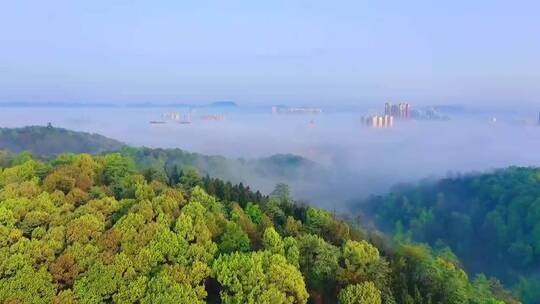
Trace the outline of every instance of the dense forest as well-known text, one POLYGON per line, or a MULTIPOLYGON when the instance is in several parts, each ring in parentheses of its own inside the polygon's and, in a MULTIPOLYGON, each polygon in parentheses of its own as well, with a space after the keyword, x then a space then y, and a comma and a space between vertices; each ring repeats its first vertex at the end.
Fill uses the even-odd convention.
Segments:
POLYGON ((428 246, 402 242, 392 243, 379 233, 369 233, 323 210, 296 203, 290 198, 287 186, 280 184, 268 197, 252 191, 246 185, 233 185, 215 178, 199 176, 196 170, 168 171, 164 176, 153 170, 138 171, 133 159, 120 153, 91 156, 87 154, 62 154, 47 160, 35 160, 30 153, 11 155, 5 152, 0 154, 0 302, 7 303, 309 303, 479 303, 517 303, 496 280, 480 275, 471 280, 461 268, 458 261, 447 249, 433 250, 428 246))
POLYGON ((397 188, 389 194, 370 198, 368 202, 354 206, 360 208, 381 227, 403 239, 410 239, 428 243, 435 247, 450 246, 470 273, 481 272, 498 277, 510 286, 514 286, 516 291, 526 303, 540 303, 540 169, 536 168, 512 167, 484 174, 475 174, 446 178, 434 183, 425 183, 418 186, 404 186, 397 188))

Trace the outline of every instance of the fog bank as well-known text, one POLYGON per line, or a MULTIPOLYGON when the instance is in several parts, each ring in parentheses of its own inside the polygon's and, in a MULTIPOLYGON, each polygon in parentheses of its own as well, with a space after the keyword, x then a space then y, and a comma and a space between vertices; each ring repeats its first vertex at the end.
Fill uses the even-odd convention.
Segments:
MULTIPOLYGON (((58 127, 101 134, 135 146, 179 148, 193 152, 239 158, 257 158, 279 153, 291 153, 303 156, 320 164, 325 170, 318 176, 310 176, 302 180, 285 180, 291 187, 295 196, 325 207, 339 206, 346 200, 382 192, 397 183, 413 182, 426 177, 440 177, 452 172, 467 172, 475 170, 485 170, 513 165, 528 166, 540 165, 540 127, 530 121, 537 117, 533 112, 520 114, 524 121, 502 115, 495 120, 483 114, 458 115, 447 121, 396 121, 392 129, 375 129, 361 125, 360 117, 371 111, 324 113, 317 115, 281 115, 268 112, 243 112, 237 111, 226 113, 192 111, 190 124, 167 123, 163 124, 150 124, 150 120, 161 120, 163 113, 182 110, 175 109, 149 108, 2 108, 0 112, 0 126, 5 127, 18 127, 28 125, 44 125, 49 122, 58 127), (223 120, 204 120, 203 116, 209 114, 223 114, 223 120)), ((240 176, 237 178, 267 193, 278 180, 265 180, 255 176, 240 176)))

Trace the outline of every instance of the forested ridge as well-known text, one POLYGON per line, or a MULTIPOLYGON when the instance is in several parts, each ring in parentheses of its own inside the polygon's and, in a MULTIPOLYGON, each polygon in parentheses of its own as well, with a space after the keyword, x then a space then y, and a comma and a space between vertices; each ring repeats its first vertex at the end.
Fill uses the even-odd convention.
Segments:
POLYGON ((317 176, 325 176, 326 172, 321 166, 310 160, 300 156, 289 154, 279 154, 266 157, 253 159, 229 158, 217 155, 207 155, 190 152, 180 149, 170 149, 139 147, 134 147, 101 135, 75 131, 49 126, 33 126, 21 128, 0 128, 0 150, 5 150, 12 153, 18 153, 24 151, 29 151, 39 158, 49 158, 62 153, 86 153, 93 154, 118 152, 133 158, 137 171, 155 171, 151 174, 171 175, 173 171, 180 171, 195 167, 203 175, 208 175, 236 183, 245 182, 260 189, 271 187, 265 190, 270 191, 272 186, 279 182, 293 183, 299 181, 307 181, 317 176))
POLYGON ((387 231, 398 234, 398 238, 426 242, 436 247, 449 246, 456 254, 470 272, 483 272, 501 279, 515 290, 526 303, 540 303, 540 168, 511 167, 484 174, 471 174, 446 178, 433 183, 426 183, 416 186, 406 186, 397 188, 386 195, 372 197, 366 202, 355 205, 387 231))
POLYGON ((335 217, 326 211, 295 203, 289 196, 286 185, 279 185, 268 197, 252 191, 246 186, 230 184, 210 177, 202 178, 193 170, 167 176, 138 172, 132 159, 119 153, 94 156, 83 154, 63 154, 46 161, 35 160, 28 152, 13 156, 2 152, 0 161, 0 302, 9 303, 304 303, 508 303, 515 302, 496 280, 480 276, 471 281, 453 257, 444 252, 433 252, 429 247, 405 243, 393 244, 379 234, 370 234, 335 217))

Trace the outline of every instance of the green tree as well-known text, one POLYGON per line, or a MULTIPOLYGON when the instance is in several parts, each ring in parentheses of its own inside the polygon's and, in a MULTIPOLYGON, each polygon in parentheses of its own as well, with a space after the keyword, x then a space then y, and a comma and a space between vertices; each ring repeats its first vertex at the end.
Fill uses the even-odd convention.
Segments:
POLYGON ((298 220, 295 220, 292 216, 288 216, 285 224, 284 231, 287 236, 297 236, 301 233, 303 228, 302 226, 302 222, 298 220))
POLYGON ((285 237, 283 240, 283 244, 284 248, 285 256, 288 262, 293 265, 297 268, 299 268, 300 251, 298 247, 298 243, 295 238, 289 237, 285 237))
POLYGON ((305 226, 311 233, 320 235, 324 237, 328 237, 328 228, 332 221, 331 215, 326 211, 321 209, 313 208, 308 208, 306 215, 306 221, 305 226))
POLYGON ((221 298, 224 303, 266 303, 270 304, 301 303, 306 303, 308 296, 301 273, 294 266, 289 264, 283 256, 279 255, 274 255, 269 252, 263 252, 241 253, 237 252, 230 255, 223 255, 215 261, 213 268, 216 278, 222 287, 221 298))
POLYGON ((196 168, 190 167, 183 171, 179 179, 180 184, 181 184, 188 189, 193 188, 196 186, 200 186, 202 185, 202 181, 198 171, 196 168))
POLYGON ((131 174, 135 173, 135 166, 132 159, 123 155, 119 153, 112 153, 114 154, 109 154, 104 157, 103 178, 106 185, 110 185, 113 191, 118 198, 122 192, 122 187, 123 179, 131 174))
POLYGON ((219 245, 220 251, 224 253, 231 253, 236 251, 245 252, 250 251, 250 241, 248 237, 237 224, 233 222, 229 222, 226 227, 225 232, 221 237, 221 241, 219 245))
POLYGON ((283 255, 285 254, 283 241, 281 237, 276 231, 273 227, 272 227, 265 229, 263 236, 263 248, 275 254, 279 254, 283 255))
POLYGON ((101 303, 110 301, 117 290, 121 282, 121 273, 111 265, 103 265, 100 261, 91 266, 87 272, 79 279, 74 282, 74 292, 80 303, 101 303))
MULTIPOLYGON (((11 268, 11 275, 7 276, 3 275, 0 280, 0 302, 5 303, 33 303, 42 304, 50 303, 56 292, 56 288, 52 282, 51 276, 44 267, 36 271, 30 266, 25 264, 19 257, 14 264, 9 263, 17 268, 11 268)), ((10 262, 15 262, 15 259, 10 259, 10 262)))
POLYGON ((4 169, 0 173, 0 186, 4 186, 13 183, 19 183, 32 180, 39 181, 39 177, 36 176, 39 165, 39 163, 33 160, 29 160, 21 164, 4 169))
POLYGON ((270 197, 276 198, 282 203, 286 203, 290 201, 291 199, 290 193, 289 186, 283 183, 278 183, 275 187, 273 191, 271 192, 270 197))
POLYGON ((161 303, 166 304, 189 303, 201 304, 205 303, 206 292, 203 287, 194 288, 187 284, 182 284, 177 282, 169 275, 163 272, 162 272, 151 279, 148 285, 148 289, 144 297, 140 303, 145 304, 161 303))
POLYGON ((80 217, 73 220, 68 224, 66 233, 66 237, 67 241, 72 242, 77 242, 86 243, 94 239, 97 239, 105 229, 105 226, 102 220, 95 216, 90 214, 85 214, 80 217))
POLYGON ((381 293, 372 282, 365 282, 360 284, 350 285, 340 291, 338 298, 340 304, 382 304, 381 293))
POLYGON ((253 223, 258 224, 261 222, 263 214, 261 210, 258 205, 251 202, 248 202, 245 209, 245 212, 250 218, 253 223))
POLYGON ((118 292, 113 295, 113 301, 116 303, 123 304, 140 303, 147 293, 148 278, 145 276, 140 276, 133 280, 129 280, 125 279, 119 287, 118 292))
POLYGON ((328 283, 333 280, 336 271, 338 267, 338 263, 340 255, 338 248, 326 242, 318 236, 314 235, 303 235, 298 238, 298 246, 300 253, 299 265, 302 272, 306 277, 310 285, 316 288, 325 288, 328 283))
POLYGON ((359 242, 355 241, 347 241, 343 247, 343 257, 346 269, 351 272, 366 273, 369 265, 378 262, 380 258, 378 249, 366 241, 363 240, 359 242))
POLYGON ((15 166, 23 164, 31 160, 33 160, 33 156, 31 152, 29 151, 24 151, 15 155, 12 160, 12 165, 16 165, 15 166))

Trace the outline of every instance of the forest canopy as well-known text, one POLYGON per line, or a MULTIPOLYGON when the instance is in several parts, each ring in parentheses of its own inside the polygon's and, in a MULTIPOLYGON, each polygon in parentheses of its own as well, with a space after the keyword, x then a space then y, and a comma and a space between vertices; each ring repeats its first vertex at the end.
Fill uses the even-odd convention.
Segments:
POLYGON ((372 197, 368 201, 355 205, 356 209, 365 212, 369 218, 374 218, 379 226, 401 239, 425 242, 436 247, 450 247, 464 264, 465 268, 472 273, 481 272, 495 276, 514 288, 525 303, 537 303, 540 298, 540 278, 538 270, 540 266, 540 168, 511 167, 488 173, 464 175, 446 178, 433 183, 424 183, 417 186, 401 186, 386 195, 372 197))
POLYGON ((155 175, 137 171, 134 160, 120 153, 91 156, 87 154, 63 154, 46 161, 35 160, 28 152, 13 156, 2 152, 0 161, 0 302, 13 303, 305 303, 509 303, 516 303, 496 280, 480 275, 470 280, 454 258, 425 246, 408 243, 391 243, 380 234, 367 232, 336 217, 326 211, 296 203, 291 198, 286 185, 280 185, 268 196, 251 191, 249 187, 198 175, 195 170, 182 171, 172 176, 155 175))

